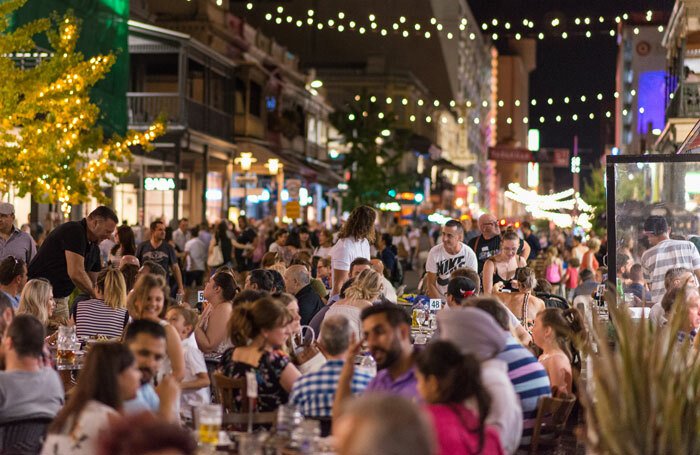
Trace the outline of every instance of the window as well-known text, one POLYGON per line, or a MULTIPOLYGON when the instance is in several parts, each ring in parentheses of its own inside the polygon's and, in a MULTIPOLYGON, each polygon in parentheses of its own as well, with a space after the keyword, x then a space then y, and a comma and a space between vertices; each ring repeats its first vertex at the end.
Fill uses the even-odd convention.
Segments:
POLYGON ((250 105, 249 110, 250 114, 259 117, 261 116, 262 89, 260 85, 256 83, 251 81, 250 86, 250 105))

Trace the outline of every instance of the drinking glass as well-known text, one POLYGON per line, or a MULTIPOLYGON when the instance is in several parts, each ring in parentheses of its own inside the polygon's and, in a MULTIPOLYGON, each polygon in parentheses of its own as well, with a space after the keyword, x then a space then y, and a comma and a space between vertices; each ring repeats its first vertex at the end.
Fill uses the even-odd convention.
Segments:
POLYGON ((419 329, 422 329, 424 323, 426 319, 425 314, 426 313, 422 310, 418 310, 418 312, 416 316, 416 320, 418 324, 419 329))
POLYGON ((77 341, 76 332, 76 326, 59 326, 59 331, 57 341, 57 359, 59 364, 72 364, 75 360, 75 353, 79 348, 81 344, 77 341))
POLYGON ((205 404, 199 406, 196 410, 197 415, 198 433, 198 439, 200 443, 208 445, 214 445, 218 444, 218 436, 222 423, 222 409, 221 405, 211 404, 205 404))

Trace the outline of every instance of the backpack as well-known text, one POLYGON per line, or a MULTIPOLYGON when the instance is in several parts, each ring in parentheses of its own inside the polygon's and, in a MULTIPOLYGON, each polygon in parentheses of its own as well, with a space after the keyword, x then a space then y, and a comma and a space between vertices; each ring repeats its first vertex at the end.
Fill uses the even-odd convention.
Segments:
POLYGON ((398 257, 395 257, 394 266, 391 272, 389 280, 396 286, 402 285, 403 280, 403 268, 400 261, 398 257))

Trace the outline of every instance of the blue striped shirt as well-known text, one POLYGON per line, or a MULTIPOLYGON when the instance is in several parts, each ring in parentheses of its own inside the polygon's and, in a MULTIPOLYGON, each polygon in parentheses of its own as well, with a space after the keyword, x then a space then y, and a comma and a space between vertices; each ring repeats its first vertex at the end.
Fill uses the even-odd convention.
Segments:
MULTIPOLYGON (((295 381, 288 402, 299 407, 303 415, 307 417, 331 417, 334 398, 344 361, 340 360, 330 360, 317 371, 302 376, 295 381)), ((362 393, 372 378, 369 374, 356 370, 351 383, 351 388, 353 395, 362 393)))
POLYGON ((506 335, 507 341, 506 348, 495 357, 506 362, 508 366, 508 375, 520 399, 523 413, 523 433, 520 446, 522 450, 528 450, 537 414, 540 397, 551 396, 551 386, 547 372, 530 351, 521 345, 515 337, 508 333, 506 335))

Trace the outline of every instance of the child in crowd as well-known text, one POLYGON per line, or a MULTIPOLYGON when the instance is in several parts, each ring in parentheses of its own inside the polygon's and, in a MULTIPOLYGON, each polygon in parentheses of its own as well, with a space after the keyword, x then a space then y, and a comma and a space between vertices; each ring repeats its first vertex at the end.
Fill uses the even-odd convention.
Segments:
POLYGON ((532 331, 533 342, 543 351, 538 360, 545 368, 549 376, 553 396, 572 393, 573 378, 572 365, 580 371, 580 356, 573 339, 582 333, 584 329, 583 321, 578 310, 572 308, 565 310, 558 308, 548 308, 538 312, 532 331))
POLYGON ((182 305, 172 307, 167 311, 166 319, 177 331, 182 341, 182 346, 185 362, 185 376, 180 385, 182 390, 181 399, 181 409, 186 409, 210 402, 209 379, 203 354, 197 346, 193 333, 199 318, 196 312, 182 305))
POLYGON ((573 255, 568 261, 566 271, 564 278, 566 285, 566 296, 567 300, 571 302, 573 299, 574 291, 579 284, 579 272, 580 260, 573 255))

